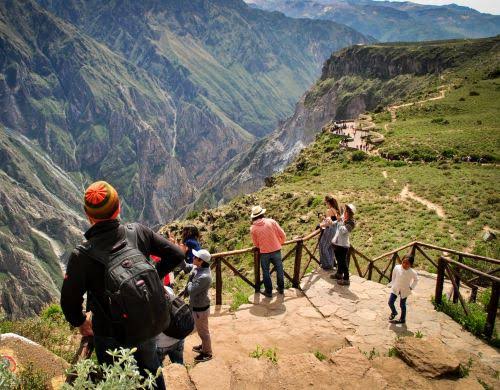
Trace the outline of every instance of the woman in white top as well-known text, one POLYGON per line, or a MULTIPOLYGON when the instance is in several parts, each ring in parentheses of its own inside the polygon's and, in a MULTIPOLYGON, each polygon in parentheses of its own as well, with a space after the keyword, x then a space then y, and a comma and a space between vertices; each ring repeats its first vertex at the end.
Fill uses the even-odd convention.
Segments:
POLYGON ((388 321, 393 321, 398 314, 395 307, 395 302, 399 295, 400 301, 401 315, 399 320, 395 321, 397 323, 404 324, 406 321, 406 301, 408 297, 415 288, 418 281, 418 274, 412 269, 414 261, 413 257, 409 255, 405 255, 402 260, 402 264, 394 267, 392 274, 392 280, 390 284, 392 290, 388 304, 391 310, 391 314, 388 321))

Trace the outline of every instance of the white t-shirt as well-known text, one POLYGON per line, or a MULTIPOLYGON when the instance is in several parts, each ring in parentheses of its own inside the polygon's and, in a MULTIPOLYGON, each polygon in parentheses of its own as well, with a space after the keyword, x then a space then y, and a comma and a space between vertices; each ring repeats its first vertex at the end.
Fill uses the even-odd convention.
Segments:
POLYGON ((411 268, 406 270, 400 265, 396 265, 393 270, 391 283, 392 291, 395 294, 401 296, 402 299, 406 298, 410 295, 412 290, 416 287, 418 280, 418 275, 416 271, 411 268))

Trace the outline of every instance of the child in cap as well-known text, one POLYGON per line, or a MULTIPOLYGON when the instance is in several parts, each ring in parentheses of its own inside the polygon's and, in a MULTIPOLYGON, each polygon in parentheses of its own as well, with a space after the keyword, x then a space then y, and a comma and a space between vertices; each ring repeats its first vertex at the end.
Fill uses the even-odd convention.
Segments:
POLYGON ((209 331, 208 320, 210 312, 210 303, 209 290, 212 280, 210 268, 211 256, 207 250, 201 249, 200 251, 192 250, 193 256, 193 264, 187 264, 185 271, 191 271, 188 284, 185 290, 186 295, 190 297, 190 306, 192 310, 197 332, 203 344, 193 347, 193 351, 200 354, 194 358, 195 362, 202 362, 210 360, 212 356, 211 340, 209 331))
POLYGON ((400 298, 401 315, 399 320, 395 321, 397 323, 404 324, 406 320, 406 301, 408 297, 415 288, 418 281, 418 276, 415 270, 412 269, 414 262, 414 258, 409 255, 405 255, 402 260, 402 264, 395 266, 392 273, 392 280, 390 284, 392 290, 388 304, 391 310, 391 314, 388 321, 393 321, 398 314, 394 305, 397 298, 400 298))

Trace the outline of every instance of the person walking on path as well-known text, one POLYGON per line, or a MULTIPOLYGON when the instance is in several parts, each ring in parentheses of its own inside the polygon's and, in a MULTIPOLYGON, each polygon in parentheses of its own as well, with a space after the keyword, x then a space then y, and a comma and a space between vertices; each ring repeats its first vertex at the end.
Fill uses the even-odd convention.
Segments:
POLYGON ((260 255, 261 266, 263 271, 263 280, 265 289, 263 295, 269 298, 272 297, 272 282, 270 274, 270 264, 274 265, 277 276, 277 289, 279 294, 284 294, 284 273, 281 252, 281 248, 286 239, 286 234, 277 222, 270 218, 265 218, 266 209, 264 209, 260 206, 253 206, 251 214, 252 225, 250 230, 252 239, 254 246, 258 248, 260 255))
POLYGON ((320 224, 321 232, 319 243, 321 268, 324 270, 331 270, 337 266, 335 258, 334 249, 332 244, 332 240, 336 232, 337 226, 330 223, 325 219, 329 219, 333 222, 336 221, 340 212, 337 200, 331 195, 327 195, 325 198, 325 204, 327 207, 326 216, 320 224))
MULTIPOLYGON (((147 302, 140 306, 128 296, 122 299, 127 311, 112 303, 113 296, 104 281, 110 281, 111 269, 107 267, 113 259, 120 260, 119 267, 126 272, 127 267, 134 270, 136 264, 140 264, 148 273, 141 271, 139 276, 144 277, 133 284, 126 284, 132 289, 142 288, 149 297, 151 304, 159 302, 166 305, 162 284, 160 279, 179 265, 184 265, 184 254, 181 249, 150 229, 140 224, 121 225, 119 218, 120 203, 117 191, 105 181, 99 181, 90 185, 84 193, 84 210, 92 226, 85 234, 86 241, 73 251, 69 259, 61 291, 60 305, 66 319, 72 326, 77 327, 83 336, 93 336, 96 354, 99 364, 113 364, 113 359, 106 351, 121 348, 137 348, 134 354, 140 372, 143 377, 147 376, 146 369, 155 375, 160 365, 156 352, 156 337, 162 330, 164 319, 168 319, 168 312, 151 307, 147 302), (130 329, 133 319, 161 318, 162 320, 142 324, 134 329, 130 329), (150 255, 160 256, 161 260, 154 266, 148 260, 150 255), (123 262, 117 253, 131 253, 123 262), (87 310, 83 310, 84 294, 87 294, 87 310), (134 342, 125 341, 135 338, 134 342)), ((164 379, 161 373, 156 379, 156 388, 165 389, 164 379)))
POLYGON ((355 206, 352 204, 347 204, 344 208, 344 215, 335 221, 327 221, 327 225, 332 225, 337 227, 336 231, 332 241, 334 252, 338 265, 337 273, 330 277, 337 280, 339 285, 350 285, 349 274, 349 269, 348 254, 350 247, 350 241, 349 236, 356 224, 354 217, 356 210, 355 206))
POLYGON ((402 263, 395 266, 392 273, 392 279, 390 284, 391 292, 388 304, 391 310, 391 314, 388 321, 393 321, 400 324, 405 324, 406 320, 406 302, 408 297, 415 288, 418 282, 418 273, 413 269, 414 259, 411 255, 405 255, 402 260, 402 263), (399 296, 400 300, 401 315, 399 320, 395 321, 394 320, 398 313, 395 307, 395 302, 399 296))
POLYGON ((211 340, 208 321, 210 313, 210 304, 209 289, 211 285, 212 279, 210 268, 211 256, 207 250, 202 249, 198 251, 193 249, 193 263, 186 266, 185 271, 191 271, 184 295, 190 296, 190 306, 192 310, 197 332, 203 344, 193 347, 193 351, 199 354, 193 360, 198 363, 212 359, 212 353, 211 340))

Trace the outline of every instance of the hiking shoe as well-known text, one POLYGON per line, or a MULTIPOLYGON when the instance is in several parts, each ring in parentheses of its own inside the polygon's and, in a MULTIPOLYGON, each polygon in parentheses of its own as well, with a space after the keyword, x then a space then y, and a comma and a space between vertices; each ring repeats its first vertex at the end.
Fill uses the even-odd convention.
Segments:
POLYGON ((393 321, 395 318, 397 314, 398 313, 394 314, 391 314, 388 319, 389 321, 393 321))
POLYGON ((329 276, 331 277, 329 278, 338 280, 342 279, 342 277, 339 273, 336 273, 329 276))
POLYGON ((268 298, 272 298, 272 292, 261 291, 260 294, 261 294, 268 298))
POLYGON ((338 284, 341 285, 348 286, 350 285, 350 281, 348 280, 340 279, 339 281, 338 279, 338 284))
POLYGON ((200 353, 202 352, 202 345, 200 344, 201 345, 194 346, 192 349, 193 352, 200 353))
POLYGON ((284 290, 278 290, 278 294, 283 295, 284 295, 284 290))
POLYGON ((403 319, 398 319, 400 320, 395 321, 395 323, 400 324, 404 324, 407 322, 403 319))
POLYGON ((212 354, 209 354, 201 352, 199 355, 194 358, 194 360, 196 363, 208 361, 212 359, 212 354))

